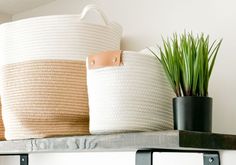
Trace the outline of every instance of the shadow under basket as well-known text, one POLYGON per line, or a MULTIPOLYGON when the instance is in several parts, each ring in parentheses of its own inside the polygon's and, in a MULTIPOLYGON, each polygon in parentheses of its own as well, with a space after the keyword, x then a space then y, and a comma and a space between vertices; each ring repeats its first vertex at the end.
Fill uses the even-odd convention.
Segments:
POLYGON ((208 97, 192 96, 186 96, 182 97, 179 97, 173 98, 173 104, 174 124, 174 129, 177 130, 200 131, 198 132, 211 132, 212 130, 212 98, 208 97))

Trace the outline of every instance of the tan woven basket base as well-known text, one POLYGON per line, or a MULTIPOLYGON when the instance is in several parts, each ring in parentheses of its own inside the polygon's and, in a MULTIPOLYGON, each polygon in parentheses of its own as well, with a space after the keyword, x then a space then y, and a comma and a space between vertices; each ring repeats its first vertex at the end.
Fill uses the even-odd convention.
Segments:
POLYGON ((86 69, 84 61, 51 60, 36 60, 26 62, 11 64, 3 66, 3 89, 2 93, 3 115, 3 119, 5 126, 5 133, 6 139, 14 139, 37 138, 56 136, 79 135, 89 133, 88 123, 89 119, 88 114, 88 103, 86 83, 86 69))
POLYGON ((5 140, 4 135, 4 127, 2 119, 2 107, 0 102, 0 140, 5 140))

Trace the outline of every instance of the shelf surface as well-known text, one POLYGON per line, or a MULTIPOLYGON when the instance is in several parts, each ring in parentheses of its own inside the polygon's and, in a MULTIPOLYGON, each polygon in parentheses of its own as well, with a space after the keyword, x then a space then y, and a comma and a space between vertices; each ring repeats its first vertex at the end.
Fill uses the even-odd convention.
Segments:
POLYGON ((134 151, 140 149, 148 149, 146 148, 155 149, 187 149, 202 150, 206 149, 223 150, 236 150, 236 135, 217 134, 183 131, 170 130, 172 131, 149 132, 129 133, 102 135, 75 136, 65 137, 48 138, 38 139, 21 140, 9 141, 0 141, 0 154, 10 154, 27 153, 50 152, 64 152, 103 151, 134 151))

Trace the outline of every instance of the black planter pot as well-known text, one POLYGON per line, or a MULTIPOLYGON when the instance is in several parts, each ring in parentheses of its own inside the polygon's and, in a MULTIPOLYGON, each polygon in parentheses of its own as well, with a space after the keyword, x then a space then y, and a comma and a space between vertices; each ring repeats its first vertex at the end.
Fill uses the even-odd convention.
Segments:
POLYGON ((212 130, 212 98, 208 97, 187 96, 183 97, 179 97, 173 98, 173 104, 174 124, 174 129, 181 130, 197 131, 202 132, 211 132, 212 130))

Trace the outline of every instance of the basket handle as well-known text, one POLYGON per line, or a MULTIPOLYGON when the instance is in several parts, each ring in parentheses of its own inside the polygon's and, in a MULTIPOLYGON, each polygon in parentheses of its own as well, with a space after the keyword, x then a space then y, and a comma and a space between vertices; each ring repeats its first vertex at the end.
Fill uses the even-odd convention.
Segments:
POLYGON ((101 17, 104 22, 106 26, 109 25, 109 22, 106 16, 102 10, 95 5, 91 4, 86 6, 85 6, 80 16, 80 20, 83 20, 90 11, 94 11, 101 17))

